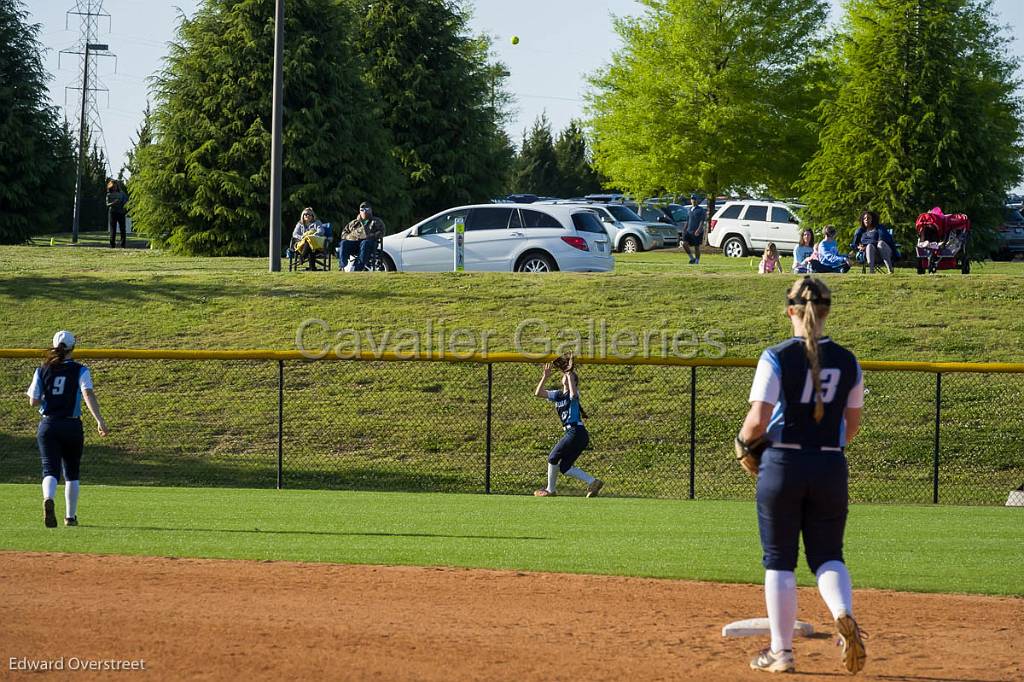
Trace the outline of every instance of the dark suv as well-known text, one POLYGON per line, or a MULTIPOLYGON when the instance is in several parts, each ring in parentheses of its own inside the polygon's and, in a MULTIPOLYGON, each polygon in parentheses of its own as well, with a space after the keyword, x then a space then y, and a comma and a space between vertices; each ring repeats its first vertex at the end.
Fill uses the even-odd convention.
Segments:
POLYGON ((1003 223, 997 228, 998 244, 997 250, 993 258, 997 260, 1012 260, 1015 255, 1024 253, 1024 217, 1019 207, 1007 206, 1005 210, 1003 223))

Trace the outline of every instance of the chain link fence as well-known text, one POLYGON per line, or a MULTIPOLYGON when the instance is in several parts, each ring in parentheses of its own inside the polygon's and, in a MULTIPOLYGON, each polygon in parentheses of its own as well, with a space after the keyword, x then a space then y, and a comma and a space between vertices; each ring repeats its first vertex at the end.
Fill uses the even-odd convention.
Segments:
MULTIPOLYGON (((142 485, 283 487, 527 494, 545 482, 547 452, 562 434, 551 404, 532 395, 540 375, 538 365, 524 362, 364 361, 120 359, 84 359, 94 373, 97 395, 113 433, 100 439, 88 418, 83 478, 91 483, 142 485)), ((1023 373, 868 371, 864 371, 867 391, 862 431, 848 449, 851 499, 859 502, 1001 504, 1024 479, 1023 373)), ((754 485, 733 461, 732 440, 746 412, 753 367, 605 364, 583 364, 579 383, 592 443, 578 465, 607 482, 603 495, 708 499, 749 499, 754 485)), ((0 358, 0 482, 38 482, 39 462, 35 439, 37 419, 24 394, 38 358, 0 358)), ((575 480, 561 481, 562 494, 584 494, 583 486, 575 480)))

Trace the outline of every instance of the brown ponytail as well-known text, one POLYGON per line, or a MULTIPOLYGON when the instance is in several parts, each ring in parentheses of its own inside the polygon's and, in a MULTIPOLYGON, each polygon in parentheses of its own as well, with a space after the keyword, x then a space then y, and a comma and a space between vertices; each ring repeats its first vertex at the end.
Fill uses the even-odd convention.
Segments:
POLYGON ((61 343, 55 348, 48 349, 46 357, 43 364, 44 367, 49 367, 64 362, 66 358, 71 352, 64 343, 61 343))
POLYGON ((787 304, 797 309, 804 328, 805 350, 812 375, 815 397, 814 418, 816 422, 820 422, 824 415, 824 403, 821 391, 819 348, 818 349, 819 332, 822 322, 829 312, 831 301, 830 290, 823 282, 806 275, 794 284, 787 297, 787 304))

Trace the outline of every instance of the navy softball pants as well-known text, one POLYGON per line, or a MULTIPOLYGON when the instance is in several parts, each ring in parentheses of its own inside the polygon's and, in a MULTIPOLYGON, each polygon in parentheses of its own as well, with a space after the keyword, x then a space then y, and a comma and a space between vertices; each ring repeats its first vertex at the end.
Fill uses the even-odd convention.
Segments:
POLYGON ((848 510, 848 474, 846 456, 839 451, 797 450, 767 448, 763 455, 757 483, 756 501, 764 567, 769 570, 794 571, 798 563, 799 539, 802 534, 807 562, 813 573, 824 563, 831 560, 843 561, 842 547, 848 510))
POLYGON ((84 444, 84 434, 81 420, 76 418, 59 418, 43 417, 37 431, 37 441, 41 458, 43 477, 53 476, 59 480, 62 472, 65 481, 79 480, 80 466, 84 444))
POLYGON ((549 464, 557 464, 561 473, 565 474, 569 470, 589 443, 589 434, 584 425, 577 425, 566 430, 563 436, 553 448, 550 453, 548 460, 549 464))

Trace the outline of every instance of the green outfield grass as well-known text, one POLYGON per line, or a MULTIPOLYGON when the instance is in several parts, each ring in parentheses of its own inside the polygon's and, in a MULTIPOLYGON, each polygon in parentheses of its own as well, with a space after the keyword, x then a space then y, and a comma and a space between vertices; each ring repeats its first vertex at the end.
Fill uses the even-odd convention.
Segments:
MULTIPOLYGON (((78 528, 44 529, 38 485, 0 485, 3 515, 0 519, 0 549, 10 550, 400 565, 451 566, 757 583, 763 580, 753 501, 701 502, 564 497, 545 499, 501 496, 274 490, 146 488, 83 486, 78 528)), ((1024 526, 1018 509, 853 505, 847 533, 846 559, 857 587, 1024 596, 1019 571, 1024 562, 1024 526)), ((797 572, 800 585, 814 584, 809 570, 802 563, 797 572)), ((58 495, 58 514, 62 513, 63 499, 58 495)))

